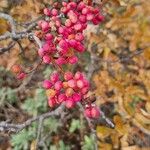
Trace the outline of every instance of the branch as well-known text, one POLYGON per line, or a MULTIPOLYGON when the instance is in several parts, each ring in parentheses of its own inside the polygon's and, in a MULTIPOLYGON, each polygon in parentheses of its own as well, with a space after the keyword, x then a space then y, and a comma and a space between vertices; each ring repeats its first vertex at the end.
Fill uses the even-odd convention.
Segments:
POLYGON ((11 26, 11 31, 13 36, 17 35, 16 34, 16 27, 14 19, 9 15, 4 13, 0 13, 0 18, 5 18, 3 19, 8 20, 11 26))
POLYGON ((16 28, 16 24, 19 25, 19 23, 15 23, 15 20, 9 15, 4 13, 0 13, 0 18, 3 18, 9 21, 11 26, 11 32, 8 32, 3 35, 0 36, 0 41, 3 40, 7 40, 5 39, 11 38, 15 40, 21 39, 27 37, 29 37, 30 34, 32 29, 36 27, 37 25, 37 21, 43 18, 43 16, 41 16, 30 22, 25 24, 24 28, 26 28, 22 31, 17 31, 16 28))
POLYGON ((14 48, 15 42, 10 42, 8 47, 0 48, 0 55, 1 55, 6 52, 9 51, 13 46, 14 48))
POLYGON ((1 122, 0 125, 0 131, 11 131, 16 133, 31 125, 32 123, 40 120, 43 119, 43 120, 49 117, 54 116, 59 116, 61 114, 65 107, 64 108, 64 104, 61 105, 53 111, 49 112, 43 114, 32 118, 28 120, 21 124, 10 124, 6 122, 1 122))

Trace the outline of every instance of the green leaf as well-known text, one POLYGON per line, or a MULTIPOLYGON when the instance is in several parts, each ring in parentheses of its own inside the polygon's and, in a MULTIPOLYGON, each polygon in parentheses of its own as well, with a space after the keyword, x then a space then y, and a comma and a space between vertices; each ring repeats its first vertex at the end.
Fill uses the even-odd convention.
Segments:
POLYGON ((31 125, 28 129, 29 130, 25 129, 18 133, 14 135, 12 135, 11 142, 14 150, 20 150, 20 149, 24 150, 28 150, 29 148, 29 142, 30 142, 34 139, 36 138, 36 133, 37 123, 35 123, 31 125))
POLYGON ((59 126, 59 123, 57 119, 53 118, 49 118, 45 120, 44 123, 44 129, 48 131, 51 130, 52 132, 56 132, 59 126))
POLYGON ((73 133, 75 130, 80 129, 81 125, 80 126, 80 121, 78 120, 73 119, 71 123, 71 125, 69 131, 69 132, 73 133))
POLYGON ((22 103, 22 108, 26 111, 32 115, 37 116, 35 115, 40 114, 46 111, 47 109, 47 100, 44 89, 38 89, 37 88, 36 93, 34 98, 28 98, 24 103, 23 105, 22 103))
POLYGON ((36 115, 37 111, 36 105, 36 101, 32 98, 28 98, 24 103, 23 105, 22 103, 22 108, 30 114, 32 115, 36 115))
POLYGON ((17 100, 17 96, 15 92, 14 93, 13 89, 9 88, 8 87, 6 91, 7 95, 7 99, 9 103, 10 102, 12 104, 16 102, 17 100))
POLYGON ((82 150, 94 150, 94 137, 91 135, 89 138, 86 134, 84 137, 83 147, 82 145, 82 150))

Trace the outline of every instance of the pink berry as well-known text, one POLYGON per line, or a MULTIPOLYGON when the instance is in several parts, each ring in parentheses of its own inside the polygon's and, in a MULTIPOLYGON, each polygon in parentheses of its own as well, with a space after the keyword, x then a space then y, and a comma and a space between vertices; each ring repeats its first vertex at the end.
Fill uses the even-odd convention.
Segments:
POLYGON ((96 16, 96 17, 98 21, 102 22, 103 20, 104 22, 104 16, 103 16, 99 14, 96 16))
POLYGON ((88 87, 85 87, 81 89, 81 92, 83 95, 87 94, 87 93, 89 89, 88 87))
POLYGON ((68 72, 65 72, 64 77, 65 81, 66 79, 67 81, 72 79, 73 78, 73 74, 71 72, 67 71, 68 72))
POLYGON ((59 58, 55 60, 56 64, 58 65, 62 65, 66 63, 66 59, 62 57, 59 57, 59 58))
POLYGON ((71 2, 67 5, 70 5, 71 8, 76 8, 77 7, 77 3, 73 2, 71 2))
POLYGON ((61 40, 59 43, 59 47, 63 49, 68 49, 68 44, 66 40, 61 40))
POLYGON ((72 95, 74 102, 78 102, 81 101, 81 94, 75 93, 74 95, 73 93, 73 97, 72 95))
POLYGON ((45 55, 45 52, 43 48, 40 48, 38 51, 39 56, 42 57, 45 55))
POLYGON ((92 118, 96 118, 95 119, 99 118, 100 114, 100 113, 99 109, 95 106, 96 107, 92 107, 91 110, 91 114, 92 118))
POLYGON ((82 33, 77 33, 75 36, 75 40, 80 41, 84 40, 84 37, 82 33))
POLYGON ((74 77, 76 80, 83 79, 83 74, 82 73, 78 71, 78 72, 75 73, 74 77))
POLYGON ((46 64, 50 64, 51 63, 51 59, 50 56, 46 55, 44 55, 43 58, 43 62, 46 64))
POLYGON ((46 7, 43 11, 45 15, 50 16, 51 14, 50 10, 47 8, 46 7))
POLYGON ((82 9, 82 13, 83 15, 87 15, 89 11, 90 10, 86 7, 82 9))
POLYGON ((70 64, 74 64, 78 62, 78 57, 77 56, 73 56, 69 58, 68 61, 70 64))
POLYGON ((49 29, 49 23, 45 21, 44 20, 41 24, 41 27, 43 31, 45 31, 49 29))
POLYGON ((60 54, 65 55, 67 54, 69 49, 67 48, 68 49, 61 48, 59 47, 58 49, 60 54))
POLYGON ((47 33, 45 36, 45 40, 53 40, 54 37, 53 36, 51 33, 47 33))
POLYGON ((65 28, 60 26, 58 29, 58 33, 60 34, 64 34, 65 32, 65 28))
POLYGON ((71 88, 75 88, 76 86, 76 81, 72 79, 68 81, 68 86, 71 88))
POLYGON ((77 43, 77 41, 73 39, 71 40, 69 40, 69 45, 72 47, 76 47, 77 43))
POLYGON ((54 8, 54 9, 51 10, 51 13, 53 16, 57 16, 58 14, 58 10, 54 8))
POLYGON ((59 80, 59 74, 56 72, 55 72, 50 76, 50 80, 54 83, 59 80))
POLYGON ((50 89, 52 86, 52 82, 51 84, 50 80, 44 80, 43 83, 43 88, 48 89, 50 89))
POLYGON ((44 43, 42 47, 44 51, 48 52, 50 48, 50 44, 46 43, 44 43))
POLYGON ((65 14, 69 11, 68 10, 67 7, 62 7, 60 11, 65 14))
POLYGON ((70 19, 67 19, 65 22, 65 26, 67 27, 71 27, 72 23, 70 19))
POLYGON ((57 81, 54 85, 55 90, 60 91, 58 90, 62 90, 61 89, 63 85, 62 86, 62 81, 57 81))
POLYGON ((87 14, 86 18, 89 22, 90 21, 94 18, 94 15, 90 13, 88 14, 87 14))
POLYGON ((82 24, 80 23, 78 23, 74 25, 74 29, 77 31, 81 30, 82 28, 82 24))
POLYGON ((70 109, 71 108, 73 108, 75 104, 72 98, 70 96, 65 102, 65 106, 70 109))
POLYGON ((78 5, 77 8, 79 10, 81 10, 86 6, 84 2, 81 1, 78 5))
POLYGON ((49 107, 54 107, 56 105, 56 101, 55 98, 48 98, 48 103, 49 107))
POLYGON ((62 4, 63 6, 67 6, 67 2, 64 2, 63 0, 62 4))
POLYGON ((81 89, 84 87, 84 82, 81 80, 77 80, 77 87, 81 89))
POLYGON ((41 21, 38 21, 38 25, 41 29, 41 27, 43 20, 39 20, 41 21))
POLYGON ((87 20, 85 15, 80 15, 79 17, 79 21, 83 23, 86 23, 87 20))
POLYGON ((99 20, 95 18, 94 17, 92 21, 94 25, 98 25, 99 24, 99 20))
POLYGON ((22 72, 21 73, 17 75, 17 79, 19 80, 23 80, 26 76, 26 73, 22 72))
POLYGON ((62 103, 62 102, 66 101, 67 97, 63 92, 62 94, 58 95, 58 100, 57 98, 58 102, 58 103, 62 103))
POLYGON ((79 41, 77 44, 76 50, 79 52, 84 52, 85 50, 84 44, 83 46, 79 41))
POLYGON ((85 117, 86 115, 89 119, 90 118, 92 117, 91 113, 91 109, 92 108, 88 107, 84 110, 85 117))
POLYGON ((83 81, 84 85, 87 87, 91 86, 90 85, 88 80, 84 78, 83 81))
POLYGON ((68 14, 67 14, 72 23, 76 23, 78 21, 78 17, 77 16, 73 11, 69 11, 68 14))

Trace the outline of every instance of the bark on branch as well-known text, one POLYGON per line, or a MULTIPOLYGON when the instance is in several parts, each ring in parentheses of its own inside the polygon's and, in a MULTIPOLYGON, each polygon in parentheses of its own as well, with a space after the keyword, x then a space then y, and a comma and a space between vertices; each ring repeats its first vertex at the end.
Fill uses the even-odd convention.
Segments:
POLYGON ((10 124, 6 122, 0 122, 0 131, 9 131, 17 133, 18 132, 29 126, 34 122, 41 120, 42 117, 43 121, 45 119, 52 116, 59 116, 64 110, 65 108, 63 103, 62 105, 61 105, 53 111, 48 112, 38 116, 32 118, 28 120, 21 124, 10 124))

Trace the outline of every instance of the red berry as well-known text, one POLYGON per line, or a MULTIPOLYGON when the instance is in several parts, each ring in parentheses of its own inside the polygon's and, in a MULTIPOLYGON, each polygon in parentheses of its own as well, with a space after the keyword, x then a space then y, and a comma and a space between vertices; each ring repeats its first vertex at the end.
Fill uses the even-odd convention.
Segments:
POLYGON ((81 89, 84 87, 84 83, 83 80, 77 80, 77 87, 81 89))
POLYGON ((78 57, 77 56, 73 56, 69 58, 68 61, 70 64, 74 64, 78 62, 78 57))
POLYGON ((56 101, 55 98, 48 98, 48 103, 49 107, 54 107, 56 105, 56 101))
POLYGON ((76 81, 73 79, 72 79, 68 81, 68 86, 71 88, 75 88, 76 86, 76 81))
POLYGON ((79 41, 83 41, 84 39, 84 37, 82 33, 77 33, 75 36, 75 40, 79 41))
POLYGON ((57 9, 53 9, 52 8, 51 13, 53 16, 57 16, 58 14, 58 10, 57 9))
POLYGON ((66 73, 65 71, 64 78, 64 79, 68 81, 69 80, 73 78, 73 74, 71 72, 67 71, 66 73))
POLYGON ((61 89, 63 85, 62 86, 62 81, 57 81, 54 85, 55 90, 60 91, 58 90, 62 90, 61 89))
POLYGON ((90 119, 92 117, 91 112, 91 108, 89 107, 85 109, 84 112, 85 116, 89 117, 90 119))
POLYGON ((74 77, 77 81, 79 79, 83 79, 83 74, 82 73, 78 71, 79 72, 76 72, 74 77))
POLYGON ((57 72, 54 72, 52 75, 51 73, 50 80, 54 83, 59 80, 59 74, 57 72))
POLYGON ((45 15, 50 16, 51 14, 50 10, 47 8, 46 7, 43 11, 45 15))
POLYGON ((78 102, 81 101, 81 94, 75 93, 74 93, 72 97, 73 97, 74 102, 78 102))
POLYGON ((51 84, 50 80, 44 80, 43 83, 43 88, 48 89, 50 89, 52 86, 52 82, 51 84))
POLYGON ((21 73, 17 75, 17 79, 19 80, 23 80, 26 76, 26 73, 22 72, 21 73))
POLYGON ((58 103, 62 103, 62 102, 66 101, 67 97, 64 93, 59 95, 58 96, 58 103))
POLYGON ((42 31, 44 31, 48 30, 49 26, 49 23, 45 21, 42 21, 41 26, 42 31))
POLYGON ((65 93, 67 97, 72 96, 72 95, 74 92, 72 88, 67 88, 65 92, 65 93))
POLYGON ((58 65, 62 65, 66 63, 66 59, 62 57, 59 57, 59 58, 55 60, 56 64, 58 65))
POLYGON ((91 110, 91 117, 97 119, 95 118, 99 118, 100 114, 100 113, 99 109, 95 106, 96 107, 92 107, 91 110))
POLYGON ((45 40, 53 40, 54 37, 53 36, 51 33, 47 33, 45 36, 45 40))
POLYGON ((43 62, 46 64, 50 64, 51 63, 51 59, 48 55, 44 55, 43 58, 43 62))
POLYGON ((12 72, 15 73, 19 73, 23 70, 22 69, 20 65, 13 65, 11 69, 12 72))
POLYGON ((73 108, 75 104, 72 98, 71 97, 67 99, 65 103, 65 106, 70 109, 71 108, 73 108))

